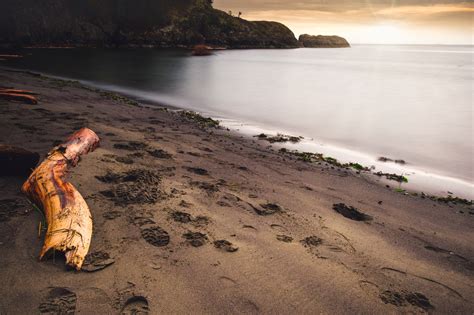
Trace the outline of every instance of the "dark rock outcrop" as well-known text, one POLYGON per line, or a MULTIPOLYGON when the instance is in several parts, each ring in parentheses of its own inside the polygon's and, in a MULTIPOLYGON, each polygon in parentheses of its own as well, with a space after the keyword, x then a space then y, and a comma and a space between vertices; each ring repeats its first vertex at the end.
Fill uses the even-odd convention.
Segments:
POLYGON ((325 36, 321 35, 315 36, 304 34, 299 36, 299 43, 301 47, 312 48, 338 48, 351 47, 347 40, 341 37, 337 36, 325 36))
POLYGON ((165 47, 191 47, 200 44, 230 48, 290 48, 298 46, 297 40, 289 29, 281 23, 264 21, 250 22, 213 8, 210 0, 41 0, 0 0, 0 45, 5 46, 113 46, 138 47, 142 46, 165 47))
POLYGON ((0 144, 0 176, 28 176, 38 163, 40 156, 37 152, 31 152, 22 148, 6 145, 0 144))

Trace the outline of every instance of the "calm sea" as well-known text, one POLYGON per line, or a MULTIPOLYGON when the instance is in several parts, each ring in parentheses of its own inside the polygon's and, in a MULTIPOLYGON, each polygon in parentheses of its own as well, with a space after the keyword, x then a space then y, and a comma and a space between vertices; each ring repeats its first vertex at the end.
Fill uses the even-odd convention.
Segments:
POLYGON ((445 194, 449 191, 472 198, 474 194, 473 147, 473 118, 474 46, 400 46, 356 45, 348 49, 235 50, 231 51, 220 51, 209 57, 191 57, 189 52, 176 50, 133 49, 117 50, 93 49, 41 49, 25 51, 26 57, 16 61, 12 65, 64 77, 82 80, 106 88, 127 93, 138 98, 195 110, 223 120, 224 124, 247 134, 265 131, 282 132, 305 137, 305 141, 294 148, 316 151, 347 161, 358 161, 383 170, 406 174, 420 188, 445 194), (406 160, 406 165, 376 162, 379 156, 406 160))

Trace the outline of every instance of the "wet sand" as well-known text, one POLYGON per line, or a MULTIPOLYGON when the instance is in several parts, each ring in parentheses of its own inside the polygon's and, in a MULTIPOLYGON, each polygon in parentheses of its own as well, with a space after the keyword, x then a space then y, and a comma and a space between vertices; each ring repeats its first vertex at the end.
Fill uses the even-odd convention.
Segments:
POLYGON ((247 138, 223 129, 217 129, 188 115, 132 102, 115 94, 94 91, 78 84, 29 74, 0 70, 0 85, 32 90, 40 94, 38 106, 0 100, 0 142, 38 152, 42 156, 76 130, 88 126, 101 137, 101 148, 85 156, 69 177, 87 201, 93 216, 94 230, 90 253, 83 271, 68 270, 58 252, 40 263, 37 258, 42 242, 37 229, 42 215, 33 209, 19 191, 24 178, 0 177, 0 280, 0 314, 64 313, 91 314, 133 314, 142 311, 152 314, 293 313, 441 313, 472 314, 474 295, 474 210, 462 205, 445 204, 397 192, 376 181, 372 175, 359 174, 329 165, 310 164, 274 150, 265 142, 247 138))

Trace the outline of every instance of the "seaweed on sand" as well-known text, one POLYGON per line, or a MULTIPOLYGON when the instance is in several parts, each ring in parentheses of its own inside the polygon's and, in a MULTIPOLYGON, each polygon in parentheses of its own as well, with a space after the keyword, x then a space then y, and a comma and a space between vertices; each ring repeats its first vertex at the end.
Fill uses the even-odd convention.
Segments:
POLYGON ((336 159, 332 157, 326 156, 320 153, 302 152, 295 150, 289 150, 285 148, 280 149, 280 153, 288 154, 295 157, 299 160, 310 163, 315 162, 324 162, 328 164, 336 167, 345 168, 352 168, 358 171, 370 171, 370 168, 357 163, 349 162, 351 163, 342 163, 336 159))
POLYGON ((300 142, 303 138, 304 137, 298 136, 294 136, 282 134, 279 133, 275 136, 271 136, 264 133, 254 136, 256 137, 260 140, 265 140, 271 143, 285 143, 287 142, 296 143, 300 142))
POLYGON ((195 112, 191 111, 180 111, 179 114, 184 118, 189 121, 193 121, 193 122, 197 123, 198 126, 202 128, 218 128, 220 124, 220 122, 209 117, 205 117, 195 112))
POLYGON ((398 182, 401 183, 408 183, 408 178, 402 175, 398 175, 393 173, 384 173, 380 171, 375 173, 374 174, 380 177, 382 177, 382 176, 389 180, 393 180, 398 182))

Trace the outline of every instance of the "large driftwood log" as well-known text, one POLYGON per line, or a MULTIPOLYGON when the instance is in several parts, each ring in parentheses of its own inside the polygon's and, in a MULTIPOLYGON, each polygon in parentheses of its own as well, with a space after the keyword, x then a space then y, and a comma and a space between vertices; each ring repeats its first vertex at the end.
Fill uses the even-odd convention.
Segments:
POLYGON ((80 156, 94 150, 99 145, 99 138, 91 129, 83 128, 75 133, 63 144, 53 149, 46 158, 33 172, 23 185, 22 190, 30 200, 43 209, 48 226, 43 247, 40 254, 40 259, 51 249, 64 252, 67 264, 79 270, 89 249, 92 233, 92 218, 88 207, 84 199, 72 184, 66 182, 64 178, 68 168, 76 166, 80 159, 80 156))

